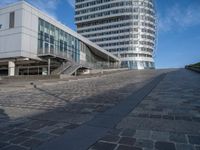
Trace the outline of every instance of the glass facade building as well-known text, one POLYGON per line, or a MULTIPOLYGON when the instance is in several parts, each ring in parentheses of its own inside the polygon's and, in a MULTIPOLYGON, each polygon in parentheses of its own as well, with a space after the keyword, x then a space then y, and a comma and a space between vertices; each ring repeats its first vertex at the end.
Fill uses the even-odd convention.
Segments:
POLYGON ((77 63, 80 63, 80 54, 81 52, 85 54, 86 57, 85 62, 90 63, 95 63, 100 61, 99 58, 95 57, 95 55, 93 55, 89 47, 81 41, 72 35, 58 28, 51 24, 46 21, 39 18, 38 40, 38 54, 43 54, 47 55, 48 54, 58 56, 72 60, 77 63))
POLYGON ((0 74, 8 74, 9 76, 22 75, 59 75, 63 74, 68 75, 73 75, 85 73, 89 73, 93 69, 104 69, 118 68, 120 61, 120 59, 108 52, 104 49, 66 26, 53 18, 44 13, 30 4, 24 1, 20 1, 15 3, 11 4, 0 9, 0 35, 0 53, 1 51, 0 60, 0 74), (12 41, 12 44, 9 42, 12 41))
POLYGON ((122 67, 128 67, 134 69, 139 69, 154 68, 154 62, 153 55, 155 47, 156 39, 156 18, 154 0, 96 0, 76 0, 76 14, 75 18, 77 27, 77 31, 84 36, 121 59, 122 61, 122 67))

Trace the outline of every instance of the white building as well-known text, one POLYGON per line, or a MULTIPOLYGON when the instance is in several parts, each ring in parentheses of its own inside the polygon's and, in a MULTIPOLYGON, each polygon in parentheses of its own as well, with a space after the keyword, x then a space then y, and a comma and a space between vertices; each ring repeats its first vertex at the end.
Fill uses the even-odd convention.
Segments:
POLYGON ((16 75, 38 74, 57 73, 65 73, 67 69, 75 70, 79 68, 84 68, 113 67, 120 60, 110 53, 75 32, 39 10, 26 2, 22 1, 7 6, 0 9, 0 74, 7 74, 11 76, 16 75))
POLYGON ((77 32, 108 51, 122 59, 122 67, 128 67, 133 69, 137 69, 154 68, 153 52, 155 48, 156 25, 155 16, 154 0, 76 0, 76 17, 75 17, 77 28, 77 32))

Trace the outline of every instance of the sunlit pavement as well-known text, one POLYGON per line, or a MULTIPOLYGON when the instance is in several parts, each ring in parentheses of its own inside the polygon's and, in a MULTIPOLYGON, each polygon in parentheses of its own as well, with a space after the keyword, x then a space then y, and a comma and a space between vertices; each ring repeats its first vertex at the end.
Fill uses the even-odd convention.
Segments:
POLYGON ((127 117, 123 118, 121 122, 117 126, 117 127, 93 145, 90 150, 154 150, 200 150, 200 74, 199 74, 182 69, 182 70, 175 71, 167 74, 166 76, 150 94, 144 98, 141 102, 127 117))
MULTIPOLYGON (((72 137, 83 129, 87 135, 87 125, 97 118, 96 116, 106 113, 106 112, 126 103, 127 99, 137 91, 146 85, 156 77, 166 72, 170 72, 159 82, 157 87, 147 96, 139 101, 141 103, 133 108, 130 113, 119 120, 120 116, 114 120, 115 126, 107 128, 99 135, 93 138, 94 142, 88 139, 85 143, 79 143, 97 150, 116 149, 142 149, 146 150, 150 149, 167 150, 180 149, 185 150, 182 148, 198 150, 200 127, 200 103, 199 99, 200 95, 200 75, 195 73, 183 69, 179 70, 165 70, 129 71, 93 78, 75 81, 64 81, 59 84, 56 82, 47 86, 38 86, 35 88, 13 90, 6 92, 0 92, 0 149, 34 149, 45 148, 45 145, 57 144, 58 141, 64 141, 71 135, 72 137)), ((56 147, 60 147, 67 146, 67 142, 62 143, 56 147)), ((94 124, 99 125, 97 120, 94 124)), ((73 142, 78 144, 79 140, 73 142)), ((132 101, 137 101, 133 97, 132 101)), ((68 150, 68 147, 63 148, 68 150)))

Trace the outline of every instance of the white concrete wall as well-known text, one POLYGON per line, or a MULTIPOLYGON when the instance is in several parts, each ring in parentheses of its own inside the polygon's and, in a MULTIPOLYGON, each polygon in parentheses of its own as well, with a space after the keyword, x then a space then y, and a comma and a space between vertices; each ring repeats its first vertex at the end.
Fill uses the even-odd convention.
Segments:
POLYGON ((21 2, 16 3, 8 6, 4 8, 0 9, 0 25, 2 24, 3 25, 1 29, 0 30, 0 59, 3 58, 14 57, 14 58, 18 57, 22 57, 36 59, 40 59, 37 57, 38 43, 38 18, 40 18, 46 21, 70 34, 79 39, 88 45, 93 48, 94 51, 99 51, 98 54, 100 54, 102 58, 103 57, 107 58, 107 54, 111 58, 115 60, 120 60, 113 55, 102 48, 101 48, 87 39, 82 36, 78 34, 74 31, 65 26, 36 8, 25 2, 21 1, 21 2), (9 13, 15 11, 15 26, 13 29, 9 29, 9 13))
POLYGON ((22 14, 22 26, 23 24, 22 31, 22 45, 21 49, 22 51, 22 55, 25 57, 36 59, 39 59, 37 58, 38 44, 38 19, 37 12, 32 8, 25 4, 22 4, 22 9, 23 7, 22 14))
POLYGON ((22 57, 26 58, 39 59, 37 56, 37 49, 38 29, 38 17, 32 11, 31 7, 29 7, 23 3, 17 3, 16 5, 12 5, 0 10, 0 24, 2 24, 2 28, 0 30, 0 58, 13 58, 22 57), (14 28, 9 29, 9 16, 10 12, 15 12, 15 24, 14 28))
POLYGON ((2 26, 2 28, 0 30, 0 58, 15 57, 21 56, 21 26, 22 26, 21 22, 21 18, 22 10, 20 10, 16 7, 11 7, 13 8, 8 7, 7 9, 1 9, 0 12, 0 23, 2 26), (11 29, 9 29, 9 16, 11 11, 15 10, 15 28, 11 29))

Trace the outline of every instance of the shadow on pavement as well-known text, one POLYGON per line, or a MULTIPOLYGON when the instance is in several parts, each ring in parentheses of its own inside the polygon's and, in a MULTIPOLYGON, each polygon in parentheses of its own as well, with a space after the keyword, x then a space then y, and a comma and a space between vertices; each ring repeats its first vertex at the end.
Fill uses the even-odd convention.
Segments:
MULTIPOLYGON (((22 118, 22 124, 15 126, 7 126, 7 128, 0 128, 0 133, 2 132, 4 134, 0 134, 0 141, 4 144, 0 144, 5 146, 3 147, 14 147, 15 149, 19 148, 23 150, 23 148, 35 148, 42 144, 58 137, 82 125, 93 118, 95 115, 100 114, 122 102, 131 94, 141 88, 147 83, 153 79, 151 78, 140 82, 129 84, 124 87, 117 89, 108 90, 102 93, 83 99, 79 99, 71 102, 62 97, 47 90, 37 87, 37 85, 33 85, 35 89, 43 93, 46 95, 54 97, 56 102, 58 100, 65 102, 66 104, 63 106, 52 109, 50 109, 43 113, 38 114, 33 116, 29 116, 28 118, 22 118), (15 144, 15 146, 12 145, 15 144)), ((5 117, 8 122, 9 118, 4 111, 0 109, 0 113, 5 117)))

